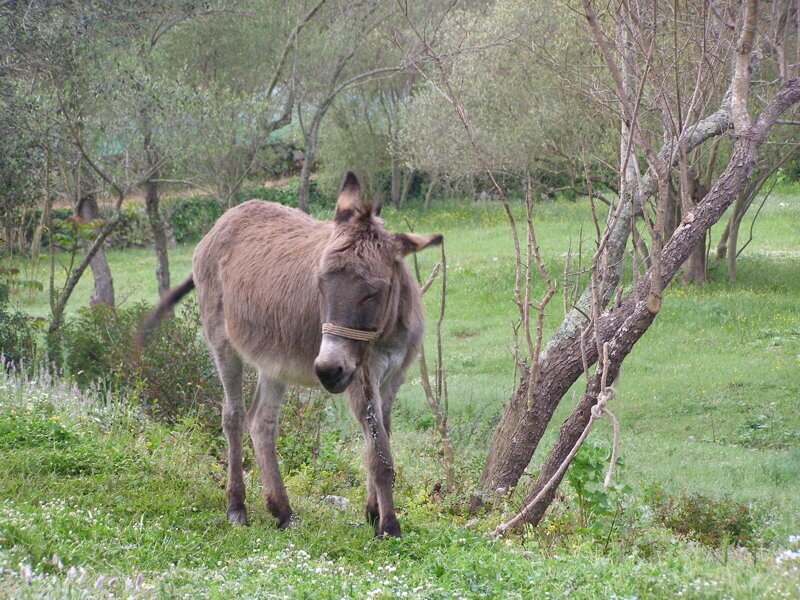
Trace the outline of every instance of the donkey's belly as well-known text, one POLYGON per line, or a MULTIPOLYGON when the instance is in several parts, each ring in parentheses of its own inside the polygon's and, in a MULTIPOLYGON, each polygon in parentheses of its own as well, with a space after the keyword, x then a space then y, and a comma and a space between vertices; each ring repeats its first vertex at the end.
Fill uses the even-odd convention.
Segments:
POLYGON ((270 379, 288 384, 312 388, 322 387, 314 371, 314 356, 292 356, 289 352, 272 349, 257 351, 251 348, 241 347, 234 342, 234 347, 244 359, 270 379))
POLYGON ((269 378, 280 381, 289 385, 296 385, 311 388, 319 388, 321 385, 313 369, 313 362, 309 364, 303 364, 286 360, 279 357, 266 357, 259 360, 255 366, 269 378))

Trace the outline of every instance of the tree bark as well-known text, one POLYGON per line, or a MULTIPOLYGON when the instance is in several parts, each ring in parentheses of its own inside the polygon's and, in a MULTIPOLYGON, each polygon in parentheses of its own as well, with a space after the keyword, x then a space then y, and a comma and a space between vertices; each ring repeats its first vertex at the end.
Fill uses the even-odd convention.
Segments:
MULTIPOLYGON (((101 244, 90 259, 90 265, 94 281, 94 290, 90 300, 90 305, 95 306, 99 304, 105 304, 113 307, 115 303, 114 296, 113 280, 110 268, 101 244)), ((99 210, 95 195, 91 192, 83 195, 76 203, 75 212, 82 222, 86 223, 96 221, 99 217, 99 210)))
POLYGON ((412 167, 408 167, 404 179, 403 184, 402 191, 400 195, 398 204, 398 208, 404 206, 408 198, 413 180, 415 169, 412 167))
POLYGON ((391 175, 390 190, 390 201, 394 207, 400 207, 400 196, 401 189, 399 160, 394 154, 391 158, 391 166, 390 171, 391 175))
MULTIPOLYGON (((662 289, 666 287, 712 225, 718 221, 746 184, 755 163, 756 151, 763 141, 763 135, 752 139, 740 138, 734 150, 730 163, 701 204, 686 216, 662 251, 661 258, 662 269, 661 278, 662 289)), ((606 312, 598 323, 596 329, 602 341, 609 342, 609 381, 617 376, 622 362, 653 322, 656 315, 647 309, 646 301, 653 272, 649 271, 640 280, 635 288, 618 307, 606 312)), ((596 404, 600 389, 599 373, 595 373, 577 407, 561 427, 556 442, 528 496, 526 503, 534 499, 558 470, 588 422, 592 405, 596 404)), ((544 499, 529 513, 526 521, 534 525, 538 523, 555 495, 557 484, 547 492, 544 499)), ((595 348, 594 333, 587 335, 586 350, 595 348)), ((592 363, 596 360, 596 351, 591 354, 592 363)))
MULTIPOLYGON (((694 247, 686 263, 684 270, 683 282, 701 285, 708 282, 706 258, 706 248, 707 236, 703 236, 702 240, 694 247)), ((688 193, 682 199, 681 207, 683 216, 691 212, 694 208, 702 199, 706 195, 706 191, 703 187, 698 177, 693 173, 689 172, 687 177, 688 181, 688 193)))
POLYGON ((310 179, 315 157, 316 150, 320 125, 325 112, 327 112, 327 106, 319 108, 313 119, 307 136, 306 136, 303 160, 298 185, 298 208, 305 212, 309 212, 310 196, 310 179))
POLYGON ((734 282, 736 278, 736 263, 737 257, 738 235, 742 215, 735 215, 739 218, 732 218, 729 227, 727 242, 727 277, 729 282, 734 282))
POLYGON ((168 249, 168 243, 165 225, 160 212, 160 200, 158 186, 158 168, 159 160, 158 151, 152 141, 148 118, 144 118, 144 147, 149 173, 145 186, 146 193, 145 198, 146 210, 151 230, 156 258, 156 267, 155 272, 159 296, 163 296, 170 287, 170 279, 168 249))
POLYGON ((151 228, 156 256, 156 277, 159 296, 161 296, 170 289, 170 279, 167 236, 165 226, 159 210, 160 201, 158 191, 158 183, 151 179, 146 182, 146 209, 151 228))
POLYGON ((424 202, 424 207, 426 210, 430 207, 430 203, 433 195, 434 190, 438 183, 438 173, 434 172, 431 176, 430 182, 427 189, 424 202))

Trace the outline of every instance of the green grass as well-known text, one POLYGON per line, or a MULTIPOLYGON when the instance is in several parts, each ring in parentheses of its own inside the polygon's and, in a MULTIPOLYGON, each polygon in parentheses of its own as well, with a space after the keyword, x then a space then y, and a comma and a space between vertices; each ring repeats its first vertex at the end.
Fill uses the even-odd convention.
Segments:
MULTIPOLYGON (((332 399, 326 417, 328 463, 308 461, 287 476, 287 486, 302 523, 290 532, 278 532, 260 500, 260 484, 248 453, 247 478, 251 527, 233 530, 224 519, 224 479, 219 437, 188 420, 172 427, 152 422, 132 409, 125 398, 80 393, 55 382, 0 378, 0 582, 0 596, 142 595, 146 596, 349 597, 516 597, 573 596, 800 597, 797 559, 775 560, 783 552, 797 550, 800 527, 800 274, 800 196, 788 192, 770 200, 755 226, 755 239, 740 259, 738 282, 727 284, 723 267, 712 263, 712 283, 703 287, 673 285, 666 293, 660 316, 625 363, 619 391, 611 406, 622 426, 622 465, 615 477, 628 491, 613 495, 614 529, 599 536, 576 525, 576 508, 569 485, 538 531, 500 541, 486 537, 497 521, 516 507, 514 499, 493 514, 472 521, 461 506, 477 478, 493 425, 515 382, 511 353, 513 252, 504 215, 498 207, 448 204, 426 213, 412 209, 399 214, 387 208, 387 225, 402 230, 407 216, 419 232, 444 232, 450 269, 447 319, 444 326, 451 422, 458 458, 459 492, 439 500, 428 495, 441 476, 436 440, 416 373, 410 372, 395 412, 393 446, 399 469, 396 493, 404 539, 376 542, 361 517, 364 478, 359 434, 340 398, 332 399), (671 494, 698 494, 751 507, 761 517, 753 548, 707 548, 662 526, 653 518, 652 488, 671 494), (348 509, 337 512, 321 498, 328 493, 350 498, 348 509)), ((592 227, 585 202, 541 204, 536 213, 540 246, 550 269, 560 279, 570 238, 574 252, 581 231, 592 227)), ((156 298, 152 253, 148 250, 109 251, 119 303, 156 298)), ((189 272, 192 247, 171 249, 171 269, 175 283, 189 272)), ((15 298, 26 311, 47 316, 46 294, 22 291, 15 298)), ((533 473, 574 400, 567 396, 530 468, 533 473)), ((564 310, 558 295, 547 309, 547 332, 556 328, 564 310)), ((68 311, 87 304, 91 283, 89 276, 80 283, 68 311)), ((589 440, 607 447, 610 428, 602 421, 589 440)), ((439 258, 435 250, 419 256, 425 274, 439 258)), ((425 296, 427 315, 436 314, 436 287, 425 296)), ((30 265, 19 264, 25 277, 34 274, 30 265)), ((596 517, 607 532, 611 517, 596 517)))

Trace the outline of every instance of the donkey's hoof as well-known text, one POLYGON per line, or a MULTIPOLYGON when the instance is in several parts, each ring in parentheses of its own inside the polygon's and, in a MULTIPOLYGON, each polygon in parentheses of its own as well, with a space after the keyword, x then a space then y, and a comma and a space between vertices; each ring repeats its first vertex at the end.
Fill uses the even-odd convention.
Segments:
POLYGON ((248 525, 246 508, 243 507, 238 509, 229 509, 227 512, 227 517, 228 521, 234 525, 244 526, 248 525))
POLYGON ((386 522, 378 524, 376 528, 376 537, 380 538, 393 537, 398 538, 402 537, 399 522, 395 519, 393 519, 386 522))
POLYGON ((288 517, 283 519, 279 519, 278 526, 279 530, 284 530, 295 527, 299 526, 300 520, 298 516, 295 513, 291 512, 288 517))

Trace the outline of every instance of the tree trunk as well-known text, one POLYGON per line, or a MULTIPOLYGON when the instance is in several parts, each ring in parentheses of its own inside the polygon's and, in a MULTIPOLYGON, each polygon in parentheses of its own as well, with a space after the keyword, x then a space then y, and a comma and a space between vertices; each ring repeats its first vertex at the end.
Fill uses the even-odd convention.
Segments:
POLYGON ((632 236, 632 240, 634 251, 639 254, 640 264, 644 264, 648 270, 652 265, 652 258, 648 247, 646 243, 639 233, 635 225, 631 227, 632 236))
POLYGON ((434 172, 431 176, 430 182, 427 189, 424 202, 424 207, 426 210, 430 207, 430 203, 433 195, 434 190, 438 183, 438 173, 434 172))
MULTIPOLYGON (((113 280, 110 268, 101 244, 97 249, 90 261, 90 265, 94 281, 94 290, 90 300, 90 305, 95 306, 99 304, 105 304, 113 307, 115 303, 114 296, 113 280)), ((82 196, 76 203, 75 212, 82 222, 86 223, 96 221, 99 217, 99 210, 95 195, 90 192, 82 196)))
MULTIPOLYGON (((52 198, 49 192, 49 185, 46 184, 45 202, 44 204, 40 221, 36 228, 30 247, 30 255, 33 260, 37 261, 39 257, 41 249, 41 241, 44 229, 50 218, 50 213, 52 205, 52 198)), ((52 232, 50 232, 50 236, 52 237, 52 232)))
MULTIPOLYGON (((660 252, 660 289, 665 289, 695 247, 743 191, 754 168, 757 149, 762 145, 771 126, 787 108, 800 101, 800 79, 789 81, 784 88, 764 110, 759 118, 736 138, 732 154, 727 166, 703 201, 682 222, 660 252)), ((651 289, 651 280, 654 275, 652 268, 637 283, 635 287, 617 307, 604 312, 587 338, 585 344, 588 364, 592 364, 598 359, 594 335, 598 335, 601 342, 609 344, 609 381, 615 378, 622 362, 655 319, 656 313, 649 308, 647 299, 651 289)), ((587 390, 573 413, 562 426, 553 449, 545 462, 525 504, 529 504, 556 473, 577 441, 590 417, 590 408, 595 404, 599 390, 599 374, 594 375, 587 386, 587 390)), ((527 514, 525 521, 537 524, 555 494, 556 484, 527 514)), ((562 349, 558 355, 563 364, 572 362, 576 351, 580 357, 580 346, 562 349)), ((579 374, 570 381, 561 382, 560 389, 566 389, 578 378, 579 374)))
POLYGON ((398 207, 402 207, 404 205, 408 198, 413 180, 415 169, 412 167, 408 167, 406 173, 403 184, 402 192, 399 199, 398 207))
POLYGON ((165 226, 160 213, 159 206, 158 182, 151 180, 146 181, 146 208, 151 228, 156 256, 156 277, 159 296, 163 295, 170 287, 170 279, 168 249, 168 243, 165 226))
POLYGON ((729 282, 734 282, 736 278, 736 263, 737 257, 738 235, 739 229, 741 222, 741 218, 732 218, 728 234, 727 245, 727 277, 729 282))
POLYGON ((390 201, 394 207, 399 207, 400 203, 400 189, 401 191, 400 174, 399 160, 394 154, 391 158, 391 172, 390 195, 390 201))
MULTIPOLYGON (((706 257, 706 244, 707 236, 704 235, 692 251, 688 259, 684 269, 683 283, 693 283, 699 285, 708 283, 706 257)), ((681 208, 684 217, 694 210, 695 206, 701 201, 706 194, 706 190, 701 183, 698 177, 693 173, 689 171, 687 176, 689 192, 685 198, 682 198, 681 208)))
POLYGON ((668 239, 672 234, 680 222, 682 210, 679 201, 679 196, 673 185, 670 185, 668 197, 664 207, 665 213, 664 231, 662 233, 663 239, 668 239))
MULTIPOLYGON (((589 313, 592 296, 591 286, 587 286, 571 310, 567 314, 539 358, 540 365, 535 387, 528 402, 526 373, 521 374, 520 383, 511 400, 505 407, 492 438, 478 488, 471 500, 472 511, 479 508, 500 489, 504 492, 516 485, 530 461, 558 404, 574 382, 583 374, 580 339, 581 329, 589 313)), ((658 190, 658 181, 654 174, 649 173, 642 177, 637 190, 628 189, 615 219, 609 224, 612 228, 600 266, 601 302, 604 307, 613 295, 622 273, 623 259, 632 221, 641 205, 658 190)), ((710 138, 721 134, 731 127, 731 118, 727 109, 721 109, 696 124, 685 142, 687 153, 710 138)), ((672 142, 663 145, 658 156, 664 162, 674 155, 672 142)), ((589 364, 593 364, 597 357, 595 345, 586 343, 586 351, 589 364)))
POLYGON ((687 261, 685 268, 685 275, 683 279, 683 283, 693 283, 699 285, 707 283, 708 279, 706 245, 706 237, 704 237, 696 246, 692 251, 687 261))
POLYGON ((314 116, 308 133, 305 137, 305 145, 303 161, 298 186, 298 208, 305 212, 309 212, 310 196, 310 179, 314 161, 320 125, 327 108, 320 107, 314 116))
POLYGON ((780 168, 794 153, 794 148, 778 159, 761 161, 768 166, 763 166, 751 180, 748 185, 738 196, 730 218, 716 249, 717 260, 724 260, 727 256, 728 277, 729 281, 734 281, 736 268, 738 237, 738 231, 744 217, 761 189, 768 179, 774 175, 780 168), (730 240, 732 235, 734 239, 730 240))
POLYGON ((725 259, 727 252, 727 244, 732 218, 728 222, 724 230, 716 249, 716 256, 717 260, 721 260, 725 259))
MULTIPOLYGON (((54 284, 53 279, 55 267, 54 256, 54 247, 51 243, 51 271, 50 275, 51 289, 51 318, 46 337, 49 359, 59 366, 61 357, 60 328, 63 322, 63 317, 67 303, 75 287, 85 271, 101 249, 107 237, 121 224, 123 216, 119 208, 116 213, 101 229, 88 248, 84 257, 76 268, 72 270, 57 297, 54 297, 54 284)), ((121 207, 121 198, 117 205, 121 207)))
POLYGON ((755 188, 755 182, 751 182, 751 184, 737 196, 731 215, 722 237, 717 247, 717 257, 719 260, 726 259, 727 267, 727 277, 730 282, 735 281, 738 238, 738 233, 741 222, 751 203, 754 196, 757 192, 755 188))
POLYGON ((144 138, 144 148, 149 174, 148 178, 145 184, 146 192, 145 198, 147 215, 151 229, 156 258, 156 268, 155 272, 159 296, 163 295, 170 287, 170 280, 168 250, 168 243, 165 226, 160 211, 160 202, 158 186, 158 174, 159 152, 152 140, 150 120, 145 112, 143 120, 144 138))

